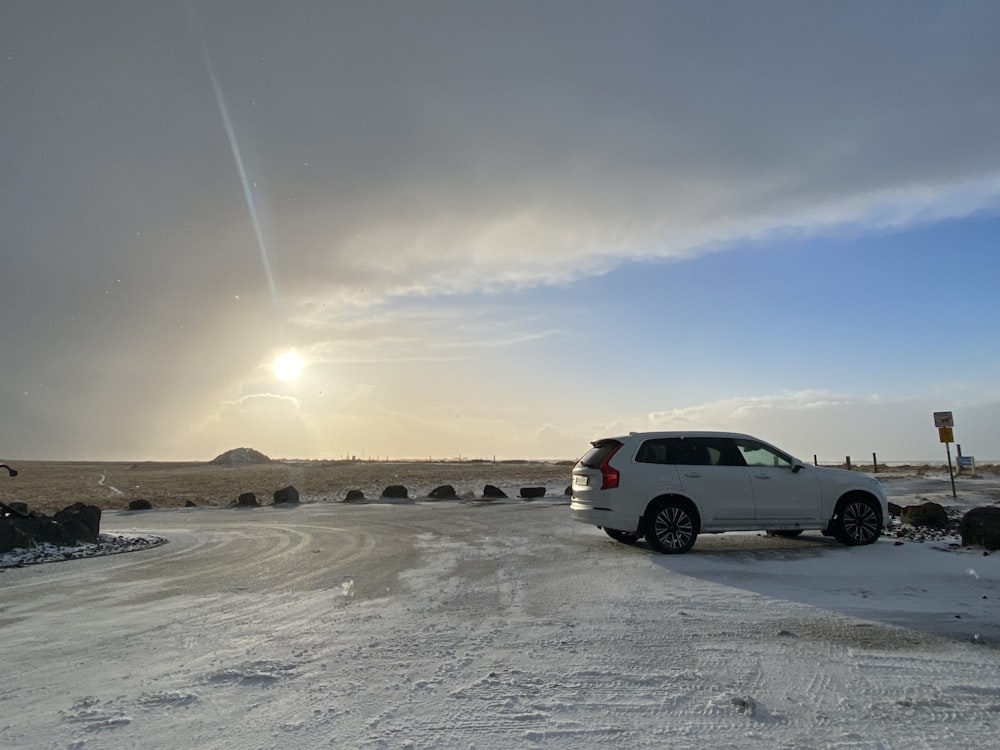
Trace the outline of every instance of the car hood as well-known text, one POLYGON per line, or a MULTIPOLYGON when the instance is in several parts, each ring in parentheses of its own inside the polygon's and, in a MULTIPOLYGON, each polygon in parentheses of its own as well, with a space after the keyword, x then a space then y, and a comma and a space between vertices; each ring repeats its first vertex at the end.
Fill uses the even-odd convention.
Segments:
POLYGON ((885 494, 884 489, 880 481, 876 478, 860 472, 832 467, 814 466, 808 466, 811 470, 816 471, 818 476, 825 482, 833 482, 845 486, 853 486, 875 492, 884 498, 885 494))

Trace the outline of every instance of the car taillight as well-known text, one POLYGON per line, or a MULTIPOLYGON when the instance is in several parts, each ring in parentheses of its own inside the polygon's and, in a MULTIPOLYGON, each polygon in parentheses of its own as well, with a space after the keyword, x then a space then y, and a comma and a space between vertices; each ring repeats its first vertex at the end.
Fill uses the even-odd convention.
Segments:
POLYGON ((620 476, 620 472, 609 464, 610 460, 623 445, 618 444, 608 452, 602 461, 599 467, 602 477, 601 489, 612 489, 619 487, 620 476))

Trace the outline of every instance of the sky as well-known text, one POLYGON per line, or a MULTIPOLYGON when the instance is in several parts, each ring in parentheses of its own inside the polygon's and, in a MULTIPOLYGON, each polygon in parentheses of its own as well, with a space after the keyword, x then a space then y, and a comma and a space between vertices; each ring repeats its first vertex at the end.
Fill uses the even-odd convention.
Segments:
POLYGON ((634 430, 699 428, 749 432, 806 459, 945 460, 931 414, 951 410, 964 454, 1000 460, 1000 300, 1000 184, 999 5, 994 2, 418 2, 57 2, 10 0, 0 11, 0 316, 0 457, 21 459, 204 460, 241 445, 286 458, 577 458, 593 439, 634 430), (275 374, 273 361, 290 351, 301 365, 275 374))

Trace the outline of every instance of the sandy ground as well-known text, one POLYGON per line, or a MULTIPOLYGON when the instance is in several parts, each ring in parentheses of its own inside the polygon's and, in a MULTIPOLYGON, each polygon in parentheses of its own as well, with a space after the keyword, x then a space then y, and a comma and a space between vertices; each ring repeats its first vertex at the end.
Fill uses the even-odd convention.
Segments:
POLYGON ((450 483, 461 497, 481 497, 485 483, 493 484, 515 498, 522 486, 546 486, 547 495, 562 495, 570 480, 571 464, 531 462, 470 462, 456 463, 414 462, 352 462, 276 461, 265 465, 219 466, 206 463, 11 462, 20 474, 14 478, 0 477, 0 502, 22 501, 38 512, 53 513, 77 501, 96 505, 104 511, 126 509, 130 500, 146 499, 156 508, 183 507, 188 500, 200 506, 229 506, 244 492, 254 492, 262 504, 271 503, 274 491, 290 485, 299 490, 301 502, 334 502, 343 500, 348 490, 359 489, 369 498, 378 498, 386 486, 400 484, 407 487, 411 497, 426 497, 434 488, 450 483))

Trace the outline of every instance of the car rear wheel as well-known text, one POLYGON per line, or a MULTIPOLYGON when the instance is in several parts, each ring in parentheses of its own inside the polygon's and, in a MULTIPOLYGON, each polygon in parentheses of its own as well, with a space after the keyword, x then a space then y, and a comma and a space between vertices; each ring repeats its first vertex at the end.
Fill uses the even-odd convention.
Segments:
POLYGON ((854 546, 870 544, 875 542, 881 534, 882 520, 881 511, 873 501, 864 497, 849 497, 841 503, 840 508, 830 527, 835 538, 844 545, 854 546))
POLYGON ((615 540, 622 543, 632 545, 638 542, 639 536, 637 534, 609 528, 604 528, 605 533, 610 537, 615 540))
POLYGON ((665 500, 656 505, 648 518, 645 537, 652 548, 664 554, 680 554, 689 551, 695 543, 699 527, 698 517, 694 510, 688 503, 674 500, 665 500))

